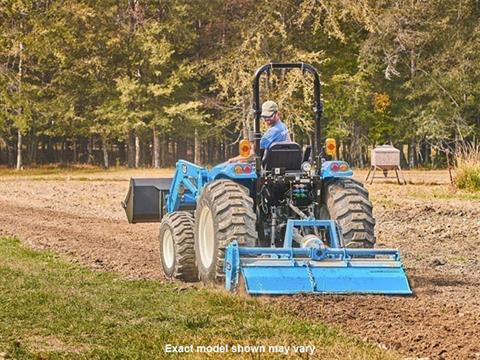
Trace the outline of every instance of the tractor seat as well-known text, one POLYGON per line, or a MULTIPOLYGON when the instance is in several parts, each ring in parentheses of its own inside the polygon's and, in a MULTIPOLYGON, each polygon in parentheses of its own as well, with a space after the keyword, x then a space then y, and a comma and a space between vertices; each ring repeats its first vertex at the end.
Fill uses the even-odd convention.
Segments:
POLYGON ((303 154, 302 150, 299 144, 292 142, 278 142, 271 145, 271 147, 267 150, 263 160, 263 167, 265 171, 270 171, 274 168, 283 168, 287 171, 300 171, 302 162, 303 154))

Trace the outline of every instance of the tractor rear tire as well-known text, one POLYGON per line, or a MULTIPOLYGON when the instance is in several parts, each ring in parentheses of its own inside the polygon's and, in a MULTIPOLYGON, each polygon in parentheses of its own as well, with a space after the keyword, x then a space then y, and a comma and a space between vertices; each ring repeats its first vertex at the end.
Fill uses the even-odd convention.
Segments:
POLYGON ((321 209, 327 212, 320 215, 324 218, 328 218, 336 221, 340 228, 344 246, 352 248, 373 248, 375 244, 375 236, 374 232, 375 220, 373 216, 373 208, 369 198, 368 190, 364 188, 360 182, 352 179, 336 179, 326 183, 324 200, 325 206, 321 209))
POLYGON ((194 243, 194 221, 193 217, 190 213, 183 211, 179 211, 165 215, 161 221, 159 234, 160 250, 160 257, 164 273, 167 278, 180 280, 188 282, 193 282, 198 281, 198 274, 195 262, 194 243))
POLYGON ((199 277, 204 283, 222 283, 225 277, 223 266, 224 267, 225 248, 235 239, 240 246, 255 246, 257 237, 256 226, 256 216, 253 206, 253 200, 250 196, 248 189, 233 181, 223 179, 214 181, 205 186, 199 198, 196 209, 195 216, 195 251, 199 277))

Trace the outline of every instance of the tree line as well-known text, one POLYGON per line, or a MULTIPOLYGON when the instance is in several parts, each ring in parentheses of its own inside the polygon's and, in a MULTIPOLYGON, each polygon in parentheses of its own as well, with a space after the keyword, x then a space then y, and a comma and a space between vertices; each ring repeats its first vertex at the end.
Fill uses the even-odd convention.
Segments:
MULTIPOLYGON (((162 167, 173 165, 179 157, 202 163, 215 163, 235 154, 239 140, 247 136, 252 126, 252 77, 256 67, 269 62, 305 61, 314 65, 321 72, 323 109, 323 135, 338 139, 340 156, 358 166, 368 165, 368 149, 379 144, 390 143, 405 151, 403 162, 412 167, 419 165, 445 166, 445 152, 468 140, 477 143, 480 132, 480 4, 477 0, 280 0, 273 2, 265 0, 136 0, 106 1, 5 0, 0 7, 0 164, 20 167, 24 164, 71 163, 162 167)), ((294 71, 269 73, 261 82, 263 98, 276 100, 295 141, 303 144, 309 141, 313 126, 312 103, 312 79, 294 71)))

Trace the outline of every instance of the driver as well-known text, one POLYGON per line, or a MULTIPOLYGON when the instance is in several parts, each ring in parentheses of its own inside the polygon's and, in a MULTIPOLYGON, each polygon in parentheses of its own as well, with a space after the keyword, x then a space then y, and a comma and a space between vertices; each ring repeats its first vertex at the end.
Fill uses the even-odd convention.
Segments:
POLYGON ((280 116, 278 110, 278 105, 273 101, 269 100, 262 104, 262 110, 261 117, 266 123, 269 127, 267 131, 263 135, 260 141, 260 149, 268 149, 273 143, 278 142, 290 141, 290 137, 289 132, 285 124, 281 121, 280 116))
MULTIPOLYGON (((270 148, 272 144, 278 142, 291 141, 290 138, 289 132, 285 124, 281 121, 278 109, 278 106, 274 101, 268 100, 262 104, 262 108, 261 117, 269 127, 267 131, 262 135, 260 142, 260 149, 266 149, 270 148)), ((228 160, 229 163, 241 161, 249 161, 254 153, 253 143, 251 144, 250 156, 246 157, 239 155, 228 160)))

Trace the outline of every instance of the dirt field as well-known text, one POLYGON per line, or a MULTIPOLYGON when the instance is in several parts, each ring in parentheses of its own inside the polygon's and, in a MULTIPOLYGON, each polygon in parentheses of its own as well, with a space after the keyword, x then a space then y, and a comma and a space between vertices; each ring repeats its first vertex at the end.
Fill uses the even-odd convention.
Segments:
MULTIPOLYGON (((377 241, 378 246, 399 248, 415 293, 413 297, 355 296, 302 296, 274 298, 279 303, 302 317, 313 318, 340 327, 346 332, 409 356, 437 359, 443 358, 480 359, 480 296, 478 291, 480 284, 480 195, 456 192, 450 188, 448 173, 442 171, 418 172, 405 173, 409 184, 405 186, 380 181, 368 186, 375 206, 377 241)), ((68 254, 71 259, 98 269, 117 271, 131 278, 162 279, 157 249, 157 224, 129 225, 119 204, 127 191, 129 175, 165 176, 166 172, 149 170, 141 172, 115 172, 71 175, 0 176, 0 235, 15 235, 37 248, 50 248, 68 254)), ((366 173, 360 172, 357 176, 362 180, 366 173)))

